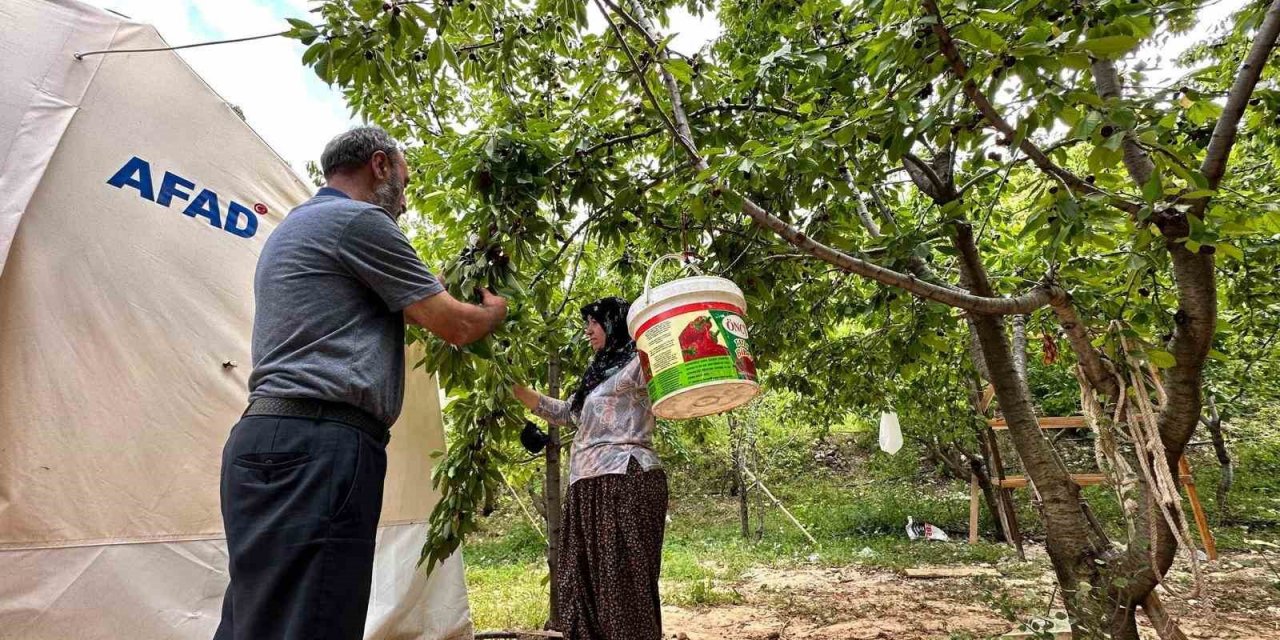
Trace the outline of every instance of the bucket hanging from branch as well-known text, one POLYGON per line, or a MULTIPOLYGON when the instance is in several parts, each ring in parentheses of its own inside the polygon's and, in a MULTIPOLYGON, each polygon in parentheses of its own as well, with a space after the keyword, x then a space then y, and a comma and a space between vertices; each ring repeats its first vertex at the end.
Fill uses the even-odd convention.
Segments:
POLYGON ((684 256, 674 254, 660 257, 648 270, 643 295, 632 304, 627 320, 630 333, 635 339, 646 377, 655 416, 667 419, 692 419, 725 412, 749 402, 759 391, 755 361, 750 351, 745 298, 740 288, 725 278, 704 275, 692 264, 685 262, 684 267, 696 274, 652 287, 651 282, 657 266, 667 260, 683 260, 684 256))

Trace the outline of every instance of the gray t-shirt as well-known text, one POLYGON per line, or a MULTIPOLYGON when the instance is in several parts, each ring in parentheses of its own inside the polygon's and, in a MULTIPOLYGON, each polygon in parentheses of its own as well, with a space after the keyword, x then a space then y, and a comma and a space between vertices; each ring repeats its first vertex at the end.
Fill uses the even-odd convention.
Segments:
POLYGON ((249 379, 250 400, 265 397, 300 398, 340 402, 364 409, 390 426, 401 412, 405 375, 403 308, 445 290, 423 263, 391 216, 379 206, 351 199, 337 189, 321 188, 315 197, 292 210, 270 236, 259 259, 255 279, 256 310, 252 344, 253 371, 249 379))

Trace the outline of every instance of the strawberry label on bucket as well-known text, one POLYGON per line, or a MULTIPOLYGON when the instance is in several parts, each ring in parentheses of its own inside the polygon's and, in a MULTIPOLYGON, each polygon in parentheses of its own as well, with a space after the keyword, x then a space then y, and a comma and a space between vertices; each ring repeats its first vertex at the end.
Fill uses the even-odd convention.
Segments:
POLYGON ((648 380, 651 397, 662 398, 682 389, 711 382, 731 380, 756 380, 754 360, 749 349, 747 327, 741 316, 741 310, 726 303, 696 303, 669 310, 650 319, 640 329, 637 343, 642 364, 648 380))
POLYGON ((640 363, 646 377, 653 412, 658 418, 678 420, 698 418, 724 412, 749 402, 759 391, 755 361, 750 349, 748 325, 745 319, 746 300, 740 288, 725 278, 704 275, 681 253, 658 258, 648 271, 643 295, 632 304, 627 320, 628 330, 637 343, 640 363), (670 281, 655 288, 650 285, 657 267, 662 261, 682 261, 684 268, 698 275, 670 281))

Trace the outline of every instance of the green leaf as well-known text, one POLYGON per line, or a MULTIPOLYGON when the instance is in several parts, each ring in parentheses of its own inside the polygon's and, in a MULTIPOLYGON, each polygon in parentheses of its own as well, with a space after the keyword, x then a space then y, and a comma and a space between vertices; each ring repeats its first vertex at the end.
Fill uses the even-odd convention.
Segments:
POLYGON ((1150 179, 1143 186, 1143 194, 1144 198, 1149 204, 1153 204, 1158 201, 1163 197, 1163 186, 1161 176, 1159 170, 1153 170, 1150 179))
POLYGON ((389 23, 388 32, 391 42, 393 46, 399 42, 402 32, 401 22, 399 16, 393 15, 389 23))
POLYGON ((1112 35, 1089 39, 1080 43, 1081 47, 1093 54, 1101 57, 1115 59, 1132 50, 1138 45, 1140 39, 1129 35, 1112 35))
POLYGON ((493 354, 491 340, 485 339, 470 344, 463 349, 471 354, 486 360, 493 360, 493 354))
POLYGON ((1223 242, 1220 242, 1215 245, 1219 251, 1226 257, 1236 260, 1244 260, 1244 254, 1242 250, 1231 244, 1223 242))
POLYGON ((445 41, 443 37, 438 40, 442 43, 442 45, 444 52, 444 59, 455 71, 459 66, 459 61, 457 57, 456 52, 452 45, 445 41))
POLYGON ((662 63, 663 68, 667 70, 673 76, 679 81, 684 84, 691 84, 693 77, 693 71, 691 65, 683 59, 677 58, 671 58, 662 63))
POLYGON ((835 131, 832 136, 833 138, 839 145, 844 146, 850 144, 856 134, 855 128, 850 125, 845 125, 835 131))
POLYGON ((1096 174, 1101 173, 1107 169, 1116 165, 1122 160, 1123 154, 1119 151, 1104 145, 1095 146, 1088 159, 1088 165, 1091 172, 1096 174))
POLYGON ((996 24, 1012 24, 1018 21, 1016 17, 1010 14, 988 9, 979 9, 976 13, 977 17, 985 22, 996 24))
POLYGON ((328 43, 315 43, 308 48, 304 53, 302 59, 302 64, 309 66, 316 62, 319 57, 328 47, 328 43))
POLYGON ((999 51, 1005 48, 1006 42, 1002 36, 994 31, 973 23, 969 23, 955 30, 956 37, 970 43, 980 50, 999 51))
POLYGON ((1160 368, 1170 368, 1177 365, 1177 361, 1173 354, 1163 350, 1155 349, 1147 349, 1146 354, 1152 364, 1160 368))
POLYGON ((427 59, 428 63, 428 68, 432 71, 433 75, 439 72, 444 63, 445 55, 443 38, 436 38, 433 42, 428 51, 427 59))

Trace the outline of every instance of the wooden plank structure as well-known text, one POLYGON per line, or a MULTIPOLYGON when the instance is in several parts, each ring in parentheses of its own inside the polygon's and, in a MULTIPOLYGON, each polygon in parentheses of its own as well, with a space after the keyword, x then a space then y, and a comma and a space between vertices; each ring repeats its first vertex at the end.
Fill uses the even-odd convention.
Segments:
MULTIPOLYGON (((1184 456, 1179 461, 1179 481, 1186 489, 1200 537, 1206 553, 1211 560, 1217 560, 1216 542, 1209 528, 1207 517, 1200 501, 1189 464, 1184 456)), ((1029 483, 1027 476, 1005 476, 1002 463, 997 459, 993 460, 998 472, 991 480, 993 486, 1002 492, 1028 487, 1029 483)), ((1039 417, 1038 421, 1041 429, 1089 428, 1087 420, 1084 416, 1065 416, 1061 417, 1039 417)), ((969 543, 976 543, 978 539, 978 522, 980 507, 980 493, 976 476, 971 477, 969 543)), ((1104 484, 1108 481, 1103 473, 1077 473, 1069 476, 1080 487, 1104 484)), ((989 427, 993 430, 1008 430, 1007 422, 1002 418, 988 420, 989 427)), ((1012 531, 1005 527, 1016 547, 1021 548, 1020 532, 1014 527, 1012 531)), ((998 514, 1004 519, 1008 514, 998 514)), ((993 441, 990 447, 996 447, 993 441)))

